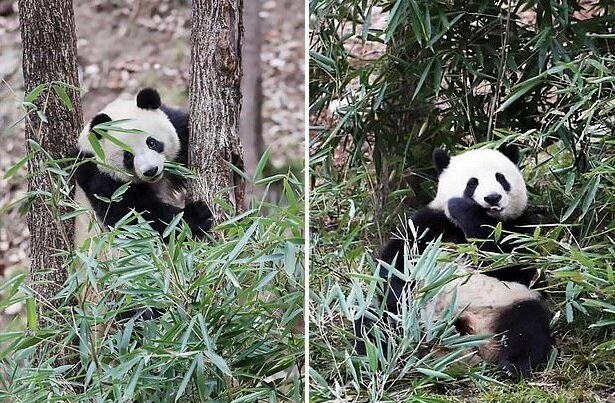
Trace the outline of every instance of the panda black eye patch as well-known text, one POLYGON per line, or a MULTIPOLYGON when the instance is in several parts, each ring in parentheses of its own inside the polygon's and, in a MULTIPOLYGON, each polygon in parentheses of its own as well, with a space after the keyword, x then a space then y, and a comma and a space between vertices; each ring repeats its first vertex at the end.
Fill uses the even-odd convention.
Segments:
POLYGON ((468 180, 464 193, 464 196, 469 198, 473 197, 475 191, 479 183, 478 179, 474 177, 473 177, 468 180))
POLYGON ((152 150, 157 152, 160 153, 164 151, 164 144, 161 142, 150 136, 151 137, 148 137, 146 141, 146 145, 152 150))
POLYGON ((131 152, 125 151, 124 152, 123 162, 125 169, 130 170, 134 169, 134 156, 131 152))
POLYGON ((504 175, 498 172, 498 173, 495 174, 496 179, 502 186, 504 190, 508 192, 511 188, 510 184, 507 180, 504 175))

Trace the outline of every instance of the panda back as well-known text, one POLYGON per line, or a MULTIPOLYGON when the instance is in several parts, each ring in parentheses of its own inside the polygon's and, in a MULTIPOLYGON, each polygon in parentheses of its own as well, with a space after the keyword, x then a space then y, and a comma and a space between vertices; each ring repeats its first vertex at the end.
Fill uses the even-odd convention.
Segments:
POLYGON ((465 278, 460 278, 455 280, 457 293, 457 301, 459 306, 470 306, 478 308, 492 308, 496 309, 512 305, 516 302, 524 300, 540 299, 540 295, 537 291, 532 290, 520 283, 514 282, 501 281, 494 277, 481 273, 476 272, 465 278))
POLYGON ((524 301, 539 300, 541 294, 515 282, 505 282, 470 269, 460 269, 461 276, 446 284, 432 303, 433 316, 435 320, 440 320, 454 303, 454 315, 460 315, 460 321, 457 325, 459 331, 463 334, 495 334, 499 316, 509 307, 524 301))
POLYGON ((493 336, 478 349, 479 356, 498 365, 507 375, 515 378, 529 376, 530 371, 547 360, 551 345, 549 325, 551 315, 539 293, 519 283, 502 281, 484 274, 465 269, 471 274, 456 279, 446 285, 436 299, 434 319, 441 319, 447 308, 455 302, 454 315, 460 315, 455 325, 460 334, 487 335, 493 336))

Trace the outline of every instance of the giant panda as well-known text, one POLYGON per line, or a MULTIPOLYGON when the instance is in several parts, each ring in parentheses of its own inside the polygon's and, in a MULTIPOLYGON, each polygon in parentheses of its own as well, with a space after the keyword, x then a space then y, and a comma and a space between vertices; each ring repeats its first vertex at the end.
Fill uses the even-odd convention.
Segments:
MULTIPOLYGON (((92 212, 101 229, 114 226, 120 219, 133 210, 144 217, 160 235, 177 214, 183 211, 183 217, 196 237, 203 237, 212 225, 212 212, 204 201, 195 201, 185 206, 177 205, 174 193, 182 191, 185 184, 183 179, 165 172, 165 162, 187 163, 188 148, 188 113, 162 105, 159 93, 153 88, 143 88, 133 99, 116 99, 105 107, 86 124, 79 136, 76 153, 79 163, 75 171, 75 200, 84 210, 92 212), (131 184, 120 200, 112 203, 107 202, 118 189, 127 183, 131 184), (104 162, 95 150, 91 136, 94 136, 104 153, 104 162), (121 147, 116 140, 128 146, 129 150, 121 147), (105 130, 105 137, 98 132, 99 128, 105 130), (140 131, 135 133, 127 130, 140 131)), ((91 215, 83 214, 77 217, 75 227, 75 245, 78 249, 96 230, 91 221, 91 215)))
MULTIPOLYGON (((409 234, 409 240, 393 235, 380 252, 380 259, 404 273, 404 251, 407 241, 421 253, 430 242, 440 237, 443 242, 458 243, 475 242, 480 250, 488 252, 514 253, 514 245, 505 239, 496 240, 492 233, 495 226, 500 224, 504 231, 528 233, 533 220, 528 210, 528 200, 525 181, 518 167, 519 151, 516 146, 505 145, 497 149, 479 149, 452 156, 442 149, 436 149, 433 154, 434 164, 439 176, 436 196, 428 205, 416 211, 411 217, 413 228, 402 228, 402 233, 409 234)), ((531 370, 547 361, 551 346, 549 328, 551 314, 538 292, 529 288, 536 274, 536 269, 516 265, 482 273, 463 262, 457 262, 456 278, 443 287, 426 309, 434 320, 438 320, 457 298, 454 313, 460 316, 454 325, 461 334, 492 335, 491 340, 477 351, 482 359, 495 363, 504 374, 514 378, 528 377, 531 370)), ((399 313, 403 294, 412 292, 413 285, 403 281, 391 273, 384 265, 380 265, 380 276, 386 280, 385 300, 387 311, 393 315, 399 313)), ((365 332, 369 333, 374 324, 366 318, 359 318, 355 323, 357 338, 355 346, 357 353, 365 355, 365 346, 361 338, 365 332)))
MULTIPOLYGON (((144 88, 132 99, 117 99, 107 105, 86 124, 79 136, 75 152, 77 162, 75 172, 75 201, 85 213, 75 217, 74 245, 77 250, 83 248, 87 240, 109 227, 115 227, 118 221, 133 211, 148 221, 152 228, 162 236, 168 224, 181 212, 193 235, 198 238, 203 238, 212 225, 213 219, 212 212, 204 201, 195 201, 183 206, 180 200, 185 188, 185 179, 166 172, 165 162, 174 162, 186 165, 188 152, 188 113, 162 105, 159 93, 153 88, 144 88), (108 202, 116 191, 126 184, 130 185, 118 201, 108 202), (97 153, 93 144, 98 144, 104 155, 97 153)), ((159 316, 164 312, 154 307, 145 307, 137 310, 119 313, 115 319, 149 320, 159 316)), ((91 293, 83 298, 91 300, 100 299, 91 293)))

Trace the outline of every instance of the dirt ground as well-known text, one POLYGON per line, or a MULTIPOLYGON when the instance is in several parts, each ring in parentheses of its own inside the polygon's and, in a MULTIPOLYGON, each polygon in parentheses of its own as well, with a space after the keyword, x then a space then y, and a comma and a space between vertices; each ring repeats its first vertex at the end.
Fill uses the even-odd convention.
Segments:
MULTIPOLYGON (((191 23, 189 0, 74 0, 77 37, 80 86, 87 91, 82 98, 84 119, 89 119, 108 102, 123 93, 134 94, 141 86, 154 86, 158 88, 165 103, 186 108, 190 51, 189 36, 191 23)), ((303 158, 304 114, 304 2, 300 0, 261 0, 262 44, 261 61, 263 89, 263 134, 265 145, 271 148, 271 161, 275 166, 284 167, 303 158)), ((28 269, 28 233, 25 219, 13 205, 23 194, 26 188, 24 171, 10 180, 2 179, 9 168, 24 156, 23 125, 19 122, 23 112, 18 109, 18 102, 23 98, 23 78, 21 68, 21 50, 17 5, 15 0, 0 0, 0 279, 28 269)), ((22 308, 10 307, 0 317, 0 330, 3 322, 22 308)))

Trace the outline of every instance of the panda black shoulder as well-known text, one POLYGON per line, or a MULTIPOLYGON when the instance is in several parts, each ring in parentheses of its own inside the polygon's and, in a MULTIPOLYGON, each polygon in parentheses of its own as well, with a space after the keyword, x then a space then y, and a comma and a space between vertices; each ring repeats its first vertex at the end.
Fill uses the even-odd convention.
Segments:
POLYGON ((185 165, 187 165, 188 153, 188 144, 189 122, 189 117, 188 113, 182 110, 173 108, 163 104, 160 108, 167 116, 177 133, 180 143, 180 149, 177 157, 175 161, 185 165))
POLYGON ((418 241, 421 252, 427 245, 430 242, 442 235, 442 242, 460 243, 466 241, 463 233, 446 215, 444 211, 427 206, 418 210, 413 214, 412 219, 414 225, 417 230, 418 235, 423 235, 418 241))
POLYGON ((89 186, 92 178, 97 178, 101 173, 97 166, 94 162, 90 160, 93 156, 92 154, 78 150, 75 150, 75 155, 76 161, 79 165, 75 171, 75 180, 78 185, 87 192, 89 190, 89 186))
MULTIPOLYGON (((406 225, 399 231, 404 238, 402 239, 396 235, 392 236, 380 251, 379 258, 383 261, 389 263, 395 262, 396 269, 403 273, 404 269, 403 256, 406 238, 410 245, 415 242, 419 252, 423 252, 429 243, 441 236, 444 242, 460 243, 465 241, 463 232, 453 223, 448 218, 443 211, 426 206, 414 212, 411 218, 418 239, 415 240, 413 232, 406 225)), ((387 278, 389 273, 385 267, 381 265, 380 274, 381 278, 387 278)))

